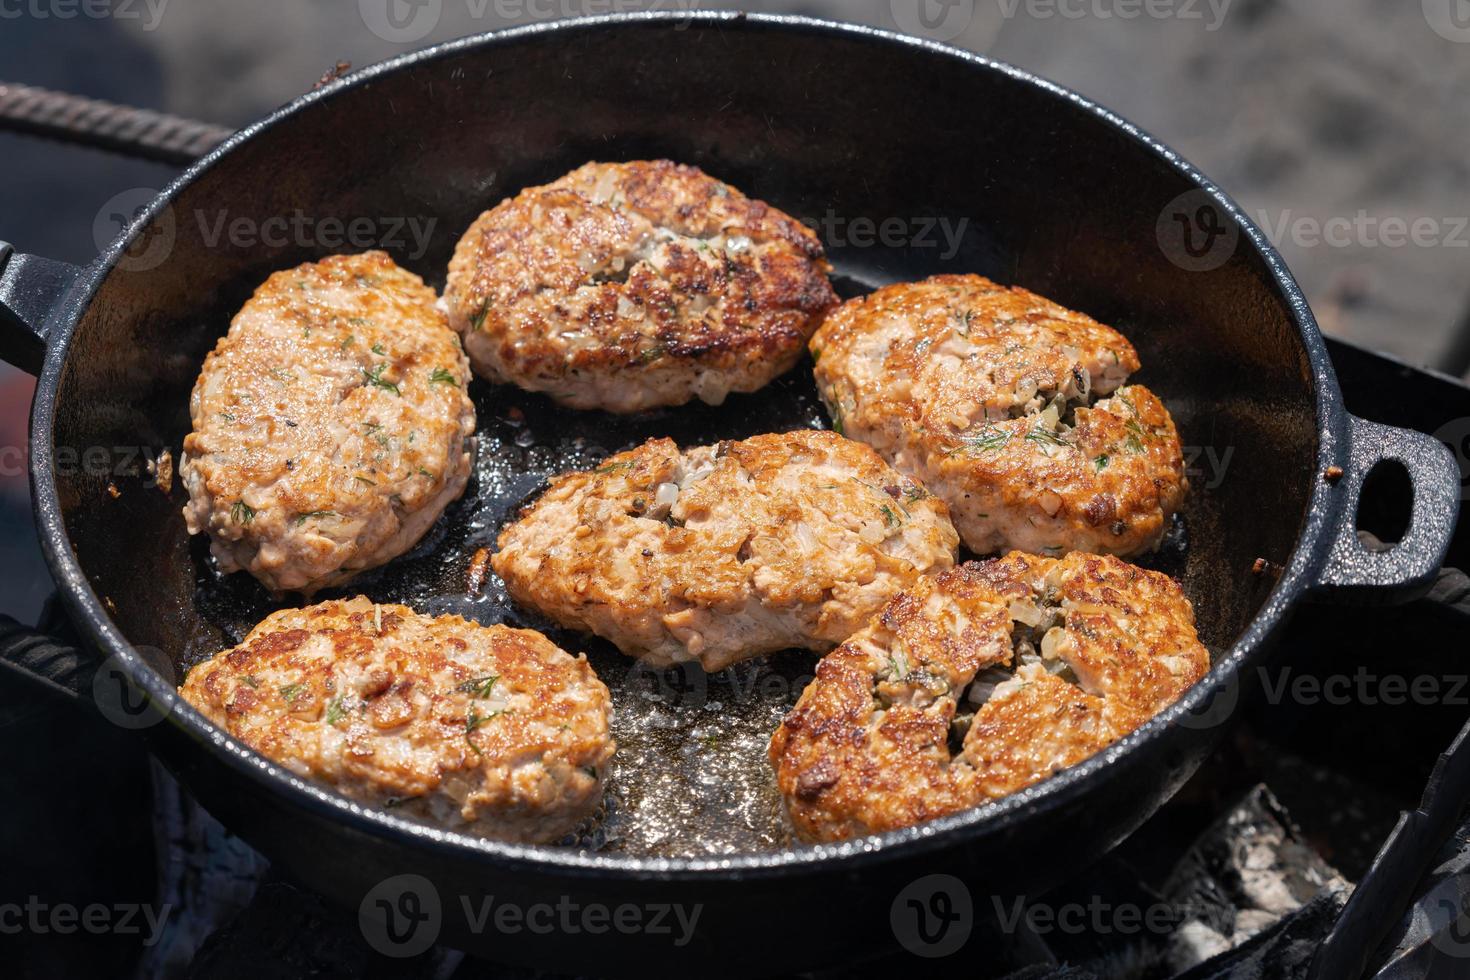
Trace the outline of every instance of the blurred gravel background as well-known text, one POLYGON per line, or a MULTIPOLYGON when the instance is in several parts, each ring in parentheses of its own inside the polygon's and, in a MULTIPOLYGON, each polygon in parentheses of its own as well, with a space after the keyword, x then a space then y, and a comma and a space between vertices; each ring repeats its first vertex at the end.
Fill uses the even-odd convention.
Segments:
MULTIPOLYGON (((727 7, 828 17, 927 34, 1024 67, 1098 100, 1167 142, 1225 187, 1280 247, 1327 331, 1425 365, 1450 364, 1470 296, 1470 131, 1464 124, 1470 100, 1470 2, 1459 0, 755 0, 721 4, 699 0, 330 0, 0 0, 0 77, 232 125, 242 124, 303 92, 339 59, 362 66, 428 43, 531 21, 624 9, 727 7)), ((92 224, 104 202, 125 188, 163 186, 171 169, 0 134, 0 234, 19 249, 81 263, 96 253, 92 224)), ((51 587, 36 551, 15 448, 24 447, 28 379, 0 366, 0 611, 32 619, 51 587)))

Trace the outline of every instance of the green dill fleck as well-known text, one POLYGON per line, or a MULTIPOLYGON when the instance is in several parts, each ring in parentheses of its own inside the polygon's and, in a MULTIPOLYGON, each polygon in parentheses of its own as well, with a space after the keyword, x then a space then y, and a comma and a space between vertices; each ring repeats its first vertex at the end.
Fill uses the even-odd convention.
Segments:
POLYGON ((492 304, 491 300, 487 298, 476 313, 472 314, 469 319, 470 324, 474 330, 478 330, 482 329, 489 312, 492 304))
POLYGON ((420 798, 419 796, 410 796, 406 797, 390 797, 384 802, 384 807, 390 809, 398 807, 405 803, 414 801, 420 798))
POLYGON ((236 422, 236 416, 228 411, 218 413, 219 417, 225 421, 231 423, 236 422))
POLYGON ((381 343, 374 343, 370 348, 372 353, 379 356, 386 356, 386 352, 381 343))
POLYGON ((433 473, 427 469, 423 467, 419 467, 418 474, 427 477, 431 479, 435 478, 433 473))
POLYGON ((342 350, 345 350, 355 342, 355 335, 349 334, 342 342, 340 346, 342 350))
POLYGON ((597 768, 591 765, 582 767, 582 771, 594 780, 599 779, 599 774, 597 768))
POLYGON ((1130 419, 1126 424, 1129 434, 1125 444, 1129 452, 1136 455, 1144 453, 1144 446, 1145 432, 1136 419, 1130 419))
POLYGON ((375 422, 364 422, 364 434, 374 440, 381 447, 385 449, 389 448, 391 443, 390 439, 386 434, 382 432, 382 424, 375 422))
POLYGON ((249 525, 254 519, 256 515, 256 510, 242 500, 234 502, 231 508, 231 516, 234 523, 241 525, 249 525))
POLYGON ((911 484, 905 492, 905 499, 910 503, 914 503, 928 498, 932 495, 925 488, 918 484, 911 484))
POLYGON ((845 435, 845 413, 840 400, 834 395, 823 397, 832 420, 832 430, 840 435, 845 435))
POLYGON ((636 359, 638 364, 647 364, 652 363, 664 357, 668 352, 667 347, 662 344, 656 344, 641 352, 636 359))
POLYGON ((1064 447, 1072 445, 1055 431, 1038 426, 1029 430, 1024 437, 1029 441, 1064 447))
POLYGON ((991 451, 997 451, 1005 445, 1011 438, 1011 433, 990 427, 975 435, 967 437, 962 440, 962 445, 951 451, 948 455, 955 455, 962 452, 966 452, 974 454, 991 451))
POLYGON ((889 655, 890 673, 892 679, 901 680, 907 678, 909 667, 906 657, 901 650, 897 650, 889 655))
POLYGON ((361 475, 355 475, 354 479, 368 485, 373 486, 377 485, 376 481, 361 475))
POLYGON ((1106 469, 1110 463, 1110 459, 1108 455, 1104 454, 1095 458, 1094 463, 1095 467, 1099 471, 1106 469))
POLYGON ((289 703, 294 702, 301 692, 304 686, 302 683, 292 683, 280 687, 279 692, 281 697, 289 703))
POLYGON ((343 702, 343 698, 339 696, 331 702, 325 715, 325 722, 329 725, 334 725, 345 717, 347 712, 343 702))
POLYGON ((823 485, 819 485, 818 489, 827 490, 833 490, 838 489, 838 484, 824 484, 823 485))
POLYGON ((253 675, 246 675, 243 679, 243 683, 253 689, 259 689, 259 679, 253 675))
POLYGON ((975 320, 976 314, 973 310, 967 310, 956 313, 956 318, 958 322, 958 332, 962 337, 969 338, 975 320))
POLYGON ((465 728, 465 741, 477 755, 483 755, 480 749, 471 740, 472 733, 487 722, 504 713, 503 709, 490 712, 489 714, 483 716, 472 706, 467 714, 465 728))
POLYGON ((302 335, 303 339, 309 338, 311 334, 311 326, 304 326, 302 331, 302 335))
POLYGON ((633 469, 636 464, 632 461, 622 461, 624 462, 610 463, 599 468, 594 472, 604 475, 609 474, 623 470, 633 469))
POLYGON ((296 526, 300 526, 306 523, 308 519, 336 516, 335 512, 331 510, 317 510, 309 512, 299 513, 294 522, 296 526))
POLYGON ((477 699, 485 699, 490 697, 494 687, 500 678, 496 675, 486 675, 486 676, 466 681, 458 685, 456 689, 461 692, 471 694, 477 699))
POLYGON ((361 368, 365 383, 391 392, 396 395, 401 397, 401 391, 397 383, 383 379, 382 374, 387 367, 387 363, 380 363, 370 370, 365 368, 361 368))
POLYGON ((458 388, 459 384, 457 380, 451 372, 444 368, 440 367, 435 369, 431 374, 429 380, 429 384, 446 384, 458 388))

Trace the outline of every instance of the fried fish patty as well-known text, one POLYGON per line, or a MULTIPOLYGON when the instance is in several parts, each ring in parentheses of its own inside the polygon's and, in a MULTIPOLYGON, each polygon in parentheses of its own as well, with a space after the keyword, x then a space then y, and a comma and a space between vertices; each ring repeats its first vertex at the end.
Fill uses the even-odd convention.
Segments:
POLYGON ((501 534, 493 564, 515 599, 566 627, 592 632, 613 642, 625 653, 657 665, 696 661, 712 672, 744 659, 792 647, 826 651, 852 633, 887 601, 925 573, 952 566, 958 540, 943 503, 887 466, 870 448, 828 432, 808 430, 680 451, 673 441, 663 438, 610 458, 597 471, 566 474, 501 534))
POLYGON ((331 257, 272 274, 240 311, 203 366, 191 397, 192 432, 186 437, 180 473, 191 499, 184 511, 190 534, 209 533, 215 559, 226 573, 246 569, 273 592, 311 592, 345 583, 362 570, 382 565, 412 548, 467 486, 476 414, 465 389, 471 376, 467 359, 426 284, 380 252, 331 257))
POLYGON ((1088 757, 1137 728, 1173 702, 1210 670, 1209 654, 1196 636, 1192 607, 1172 578, 1109 557, 1077 553, 1058 560, 1013 553, 1003 558, 964 565, 924 580, 890 602, 873 622, 820 662, 814 679, 772 738, 769 755, 790 815, 800 836, 811 841, 832 841, 906 827, 1013 793, 1088 757))
POLYGON ((589 164, 551 184, 529 189, 480 216, 460 240, 450 267, 445 297, 452 326, 461 333, 476 372, 489 379, 547 394, 569 407, 627 413, 699 400, 719 405, 730 391, 751 393, 794 366, 821 317, 837 304, 821 242, 812 231, 789 216, 691 167, 664 161, 589 164))
POLYGON ((945 275, 917 283, 891 286, 847 303, 829 317, 811 341, 819 389, 839 430, 872 445, 901 471, 914 475, 947 502, 966 546, 983 555, 1012 549, 1055 555, 1077 550, 1128 556, 1156 548, 1189 489, 1180 441, 1170 413, 1148 388, 1123 384, 1141 365, 1132 344, 1113 329, 1020 288, 1005 288, 977 275, 945 275))
POLYGON ((609 734, 611 696, 583 657, 572 657, 538 633, 499 626, 484 627, 455 616, 427 617, 399 605, 378 605, 363 597, 274 612, 241 643, 190 670, 180 693, 214 723, 272 761, 361 803, 465 833, 516 842, 553 842, 567 835, 598 806, 615 745, 609 734))

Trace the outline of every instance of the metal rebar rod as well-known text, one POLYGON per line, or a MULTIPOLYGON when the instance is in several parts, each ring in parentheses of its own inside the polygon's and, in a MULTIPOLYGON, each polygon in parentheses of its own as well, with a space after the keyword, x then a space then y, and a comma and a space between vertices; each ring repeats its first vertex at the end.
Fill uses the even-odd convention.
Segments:
POLYGON ((0 131, 21 132, 179 166, 190 164, 232 134, 231 129, 148 110, 140 109, 16 83, 0 82, 0 131))

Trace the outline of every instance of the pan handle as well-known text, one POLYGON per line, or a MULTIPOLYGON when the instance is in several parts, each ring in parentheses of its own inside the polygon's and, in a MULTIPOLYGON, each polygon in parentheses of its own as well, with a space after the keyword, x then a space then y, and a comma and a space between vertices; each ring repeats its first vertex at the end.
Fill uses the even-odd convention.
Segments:
POLYGON ((93 703, 91 691, 95 682, 97 664, 77 648, 20 623, 11 617, 0 614, 0 673, 17 677, 56 698, 78 706, 86 706, 93 703))
POLYGON ((0 359, 32 374, 39 374, 45 356, 49 316, 81 271, 78 267, 32 255, 15 253, 8 243, 0 241, 0 359))
MULTIPOLYGON (((0 677, 9 676, 18 678, 38 694, 103 718, 125 731, 143 731, 167 719, 171 709, 137 686, 119 658, 101 660, 84 645, 48 634, 52 616, 41 628, 30 628, 5 615, 0 615, 0 677)), ((143 659, 149 667, 171 677, 171 665, 159 649, 135 646, 132 651, 143 659)), ((59 626, 64 635, 70 632, 64 621, 59 626)))
POLYGON ((1453 537, 1462 494, 1461 471, 1450 451, 1433 436, 1349 417, 1349 435, 1342 472, 1334 488, 1339 497, 1335 529, 1327 556, 1310 590, 1314 597, 1325 601, 1382 604, 1409 602, 1425 594, 1434 582, 1453 537), (1385 463, 1399 463, 1409 474, 1413 497, 1411 520, 1403 538, 1386 551, 1370 551, 1358 537, 1357 526, 1360 498, 1365 481, 1376 468, 1385 463))

